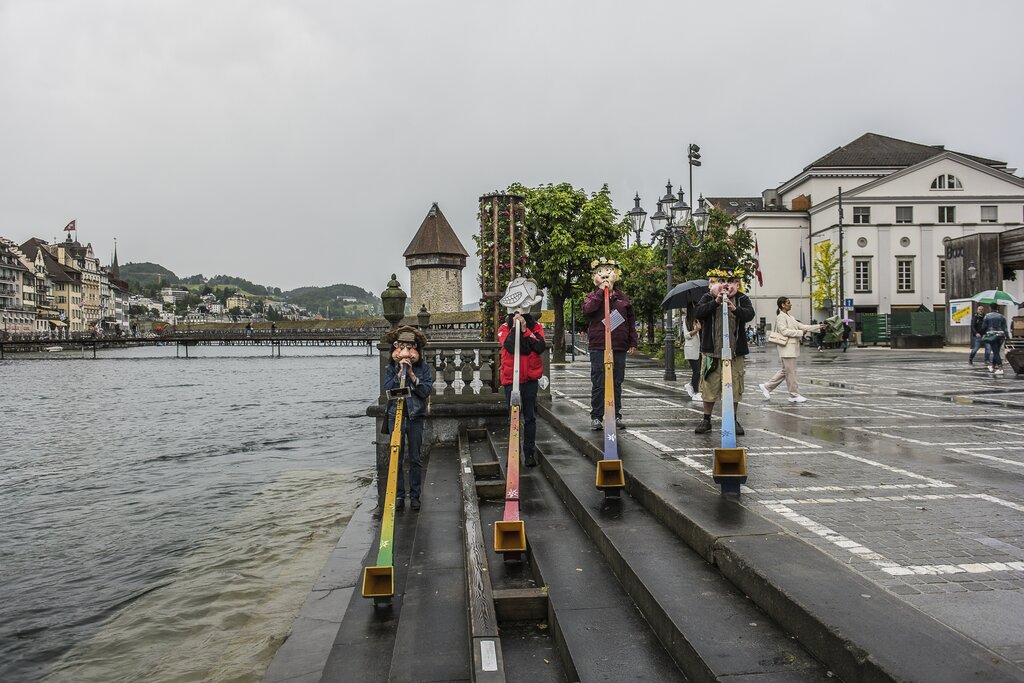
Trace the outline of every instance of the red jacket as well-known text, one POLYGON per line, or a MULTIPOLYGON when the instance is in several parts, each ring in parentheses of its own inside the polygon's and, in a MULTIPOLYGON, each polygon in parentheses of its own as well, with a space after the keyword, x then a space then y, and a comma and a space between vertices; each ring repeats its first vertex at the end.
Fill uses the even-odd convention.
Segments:
MULTIPOLYGON (((527 324, 520 341, 520 357, 519 378, 520 384, 540 379, 543 374, 543 367, 542 356, 545 346, 545 340, 543 326, 539 323, 532 323, 531 319, 527 318, 527 324)), ((515 339, 510 336, 511 330, 507 321, 499 327, 497 334, 498 342, 502 345, 501 352, 500 385, 504 386, 513 384, 514 348, 515 339)))

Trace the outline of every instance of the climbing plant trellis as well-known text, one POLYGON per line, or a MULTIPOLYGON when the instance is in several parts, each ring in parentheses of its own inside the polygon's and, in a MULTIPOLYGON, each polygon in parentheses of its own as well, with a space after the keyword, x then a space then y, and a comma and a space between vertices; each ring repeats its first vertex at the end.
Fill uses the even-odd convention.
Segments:
POLYGON ((474 237, 480 262, 479 280, 482 296, 480 303, 482 323, 481 340, 492 341, 496 338, 496 330, 505 316, 499 302, 509 282, 516 277, 524 275, 526 260, 524 226, 525 211, 524 198, 517 195, 496 192, 480 197, 478 217, 480 226, 479 234, 474 237))

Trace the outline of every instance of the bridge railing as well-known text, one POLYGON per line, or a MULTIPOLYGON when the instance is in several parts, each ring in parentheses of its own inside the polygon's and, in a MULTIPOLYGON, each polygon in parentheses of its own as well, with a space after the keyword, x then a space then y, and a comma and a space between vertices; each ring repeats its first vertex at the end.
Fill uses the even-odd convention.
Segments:
MULTIPOLYGON (((496 342, 486 342, 478 340, 449 340, 431 340, 424 351, 424 357, 430 365, 434 378, 432 402, 449 403, 505 401, 500 382, 500 345, 496 342)), ((542 357, 544 378, 538 393, 538 398, 550 401, 550 342, 542 357)), ((377 344, 380 351, 380 388, 381 402, 385 401, 383 389, 384 373, 387 364, 390 360, 391 348, 382 344, 377 344)))

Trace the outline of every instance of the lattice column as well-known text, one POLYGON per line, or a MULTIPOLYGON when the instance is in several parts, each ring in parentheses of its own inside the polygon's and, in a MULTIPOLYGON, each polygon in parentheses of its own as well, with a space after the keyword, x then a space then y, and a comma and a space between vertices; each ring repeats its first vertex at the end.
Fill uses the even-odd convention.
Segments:
POLYGON ((480 197, 478 218, 480 225, 480 233, 474 238, 478 247, 477 253, 480 258, 481 314, 482 322, 481 337, 482 341, 495 341, 496 331, 505 314, 498 303, 510 281, 523 273, 526 259, 524 226, 525 208, 522 196, 495 193, 480 197))

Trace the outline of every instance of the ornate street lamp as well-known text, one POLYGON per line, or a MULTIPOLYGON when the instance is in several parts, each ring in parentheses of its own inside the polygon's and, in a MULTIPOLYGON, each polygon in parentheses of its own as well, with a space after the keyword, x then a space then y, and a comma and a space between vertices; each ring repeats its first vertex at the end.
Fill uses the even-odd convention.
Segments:
MULTIPOLYGON (((666 186, 667 193, 657 203, 657 211, 650 216, 654 227, 648 245, 643 244, 642 235, 643 225, 647 214, 640 205, 640 198, 638 192, 635 198, 635 207, 626 213, 632 222, 637 245, 652 246, 660 241, 666 250, 667 293, 672 287, 673 253, 675 239, 680 238, 690 247, 694 249, 699 248, 703 243, 706 231, 708 215, 701 195, 697 210, 691 213, 691 209, 685 200, 685 194, 680 187, 679 192, 673 195, 671 181, 666 186)), ((674 362, 674 335, 672 314, 670 310, 666 313, 665 326, 665 366, 664 379, 668 381, 676 381, 674 362)))

